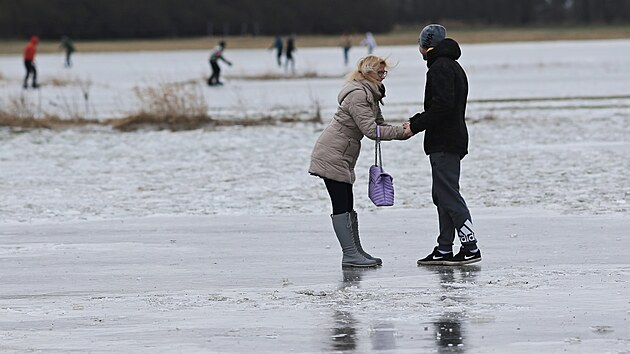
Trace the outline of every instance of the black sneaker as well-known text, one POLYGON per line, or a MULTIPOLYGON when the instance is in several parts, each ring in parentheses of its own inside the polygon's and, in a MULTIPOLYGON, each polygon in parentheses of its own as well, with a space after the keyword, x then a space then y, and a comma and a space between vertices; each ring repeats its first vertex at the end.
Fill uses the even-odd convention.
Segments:
POLYGON ((453 258, 453 253, 451 252, 444 254, 439 251, 437 245, 431 254, 424 258, 417 261, 417 265, 447 265, 453 258))
POLYGON ((473 253, 461 247, 459 253, 443 264, 448 265, 461 265, 475 263, 481 261, 482 258, 480 249, 473 253))

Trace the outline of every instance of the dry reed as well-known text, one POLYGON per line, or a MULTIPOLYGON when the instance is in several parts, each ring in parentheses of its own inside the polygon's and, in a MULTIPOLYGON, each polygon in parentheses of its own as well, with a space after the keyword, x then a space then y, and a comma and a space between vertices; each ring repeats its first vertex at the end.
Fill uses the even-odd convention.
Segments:
MULTIPOLYGON (((213 119, 208 115, 208 106, 200 84, 186 83, 164 83, 156 86, 136 87, 134 92, 140 104, 138 110, 126 117, 101 120, 87 119, 83 116, 78 103, 62 95, 58 96, 56 101, 50 103, 61 112, 62 116, 52 114, 45 112, 25 95, 10 98, 7 105, 0 105, 0 127, 8 127, 12 129, 66 129, 74 127, 93 126, 107 126, 117 130, 126 132, 141 130, 164 130, 179 131, 213 127, 274 125, 281 123, 321 123, 320 105, 315 101, 315 113, 300 111, 293 112, 276 110, 277 115, 264 114, 254 117, 242 116, 237 118, 213 119)), ((81 83, 87 105, 87 91, 89 84, 81 83)), ((89 113, 86 108, 85 114, 89 113)))

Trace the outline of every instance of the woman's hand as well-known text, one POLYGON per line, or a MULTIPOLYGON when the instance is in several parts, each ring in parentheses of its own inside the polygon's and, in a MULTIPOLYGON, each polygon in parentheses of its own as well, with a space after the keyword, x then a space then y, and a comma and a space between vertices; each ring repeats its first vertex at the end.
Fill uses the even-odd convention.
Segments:
POLYGON ((403 137, 405 140, 408 139, 414 135, 412 131, 411 132, 410 123, 408 122, 404 122, 402 126, 403 126, 404 131, 403 133, 403 137))

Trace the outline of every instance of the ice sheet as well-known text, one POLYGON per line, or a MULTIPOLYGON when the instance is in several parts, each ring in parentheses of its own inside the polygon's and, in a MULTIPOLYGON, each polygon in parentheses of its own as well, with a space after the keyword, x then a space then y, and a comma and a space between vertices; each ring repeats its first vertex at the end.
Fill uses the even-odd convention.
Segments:
POLYGON ((630 322, 628 240, 623 233, 629 223, 626 216, 569 216, 526 208, 477 208, 473 210, 483 261, 466 267, 417 267, 415 261, 433 249, 437 227, 433 210, 383 210, 358 213, 364 248, 385 262, 381 268, 369 270, 341 270, 341 253, 326 214, 255 216, 160 217, 51 224, 3 226, 0 232, 0 352, 179 353, 325 353, 330 352, 385 353, 627 353, 630 349, 630 322))

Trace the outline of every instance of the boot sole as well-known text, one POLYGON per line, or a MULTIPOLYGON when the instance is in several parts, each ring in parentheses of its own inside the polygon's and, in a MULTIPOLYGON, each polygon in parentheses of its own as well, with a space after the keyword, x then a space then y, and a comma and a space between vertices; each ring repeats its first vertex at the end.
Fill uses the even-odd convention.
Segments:
POLYGON ((362 264, 346 263, 342 263, 342 267, 346 267, 365 268, 376 267, 380 264, 377 263, 371 264, 362 264))
POLYGON ((417 264, 418 266, 431 265, 449 265, 446 263, 447 261, 440 260, 442 261, 428 261, 424 262, 418 261, 417 264))
POLYGON ((467 260, 461 261, 447 261, 443 264, 449 266, 465 265, 479 262, 483 259, 481 258, 476 258, 474 259, 467 260))
POLYGON ((418 261, 417 264, 418 266, 431 265, 454 266, 461 265, 465 265, 474 263, 479 262, 483 259, 481 258, 475 258, 477 259, 473 259, 464 261, 446 261, 448 260, 440 261, 432 261, 422 262, 418 261))

